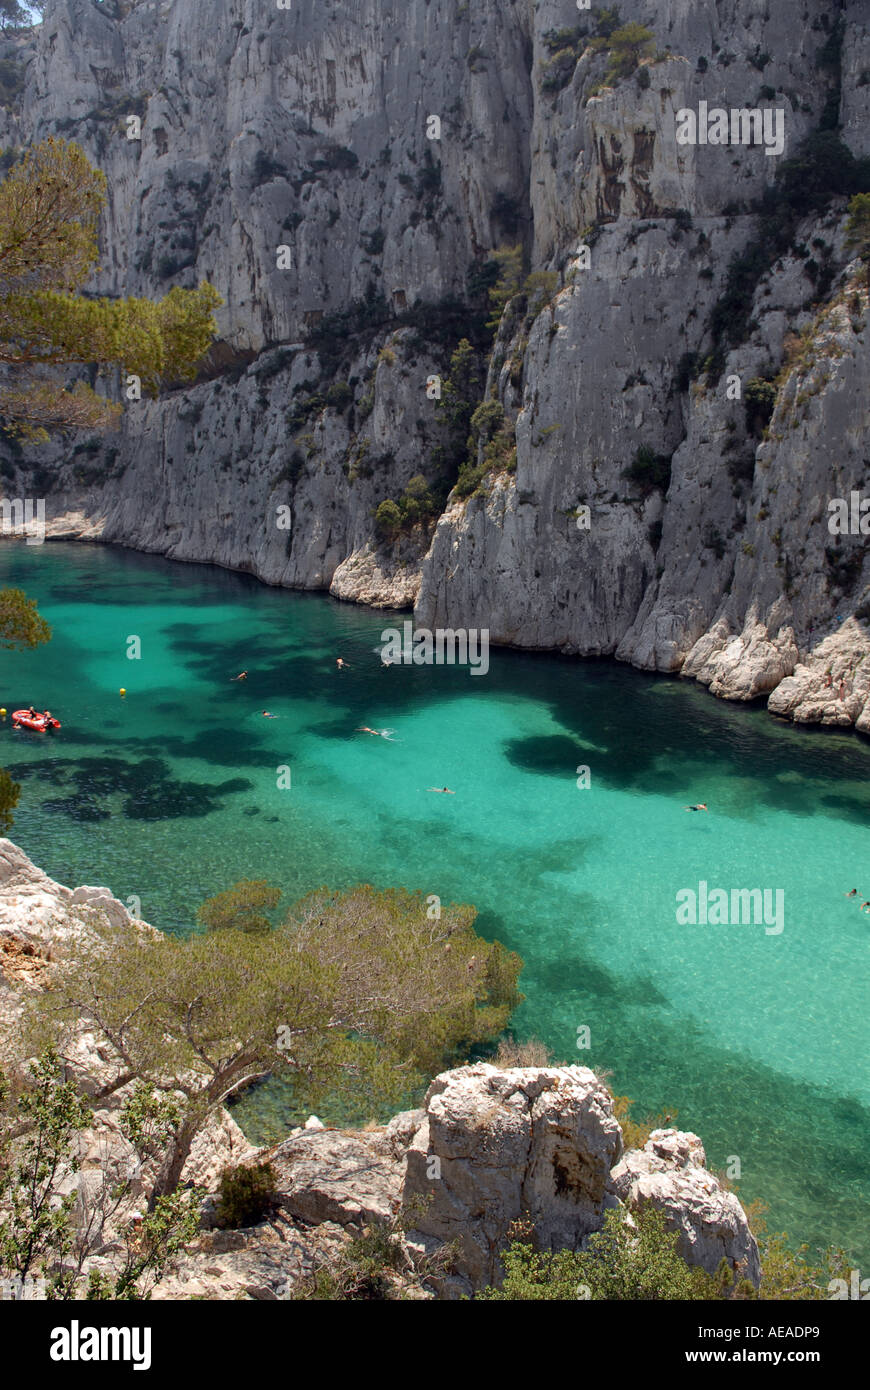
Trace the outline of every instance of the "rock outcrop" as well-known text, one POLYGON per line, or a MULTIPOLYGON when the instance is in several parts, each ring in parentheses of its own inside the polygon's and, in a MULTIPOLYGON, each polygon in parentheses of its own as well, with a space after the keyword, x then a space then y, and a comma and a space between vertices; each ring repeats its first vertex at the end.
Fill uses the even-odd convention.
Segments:
POLYGON ((707 1171, 704 1149, 697 1135, 671 1130, 654 1130, 643 1150, 629 1150, 611 1174, 613 1187, 622 1202, 633 1211, 649 1205, 665 1213, 668 1228, 678 1232, 677 1249, 686 1262, 714 1273, 724 1258, 731 1269, 758 1285, 761 1274, 757 1245, 749 1230, 745 1214, 736 1196, 724 1188, 716 1177, 707 1171))
POLYGON ((429 1089, 424 1117, 408 1147, 404 1202, 414 1214, 409 1244, 429 1256, 443 1244, 453 1243, 457 1252, 451 1275, 438 1285, 451 1297, 496 1283, 501 1275, 500 1252, 509 1239, 511 1224, 521 1219, 533 1224, 536 1244, 541 1250, 581 1250, 588 1236, 602 1227, 605 1211, 622 1203, 629 1213, 649 1203, 664 1211, 668 1228, 679 1232, 679 1251, 686 1261, 713 1273, 725 1257, 733 1270, 759 1284, 760 1272, 757 1247, 738 1199, 706 1170, 704 1148, 696 1135, 669 1130, 654 1131, 644 1150, 623 1152, 623 1139, 609 1092, 592 1072, 582 1067, 500 1069, 481 1063, 439 1075, 429 1089))
POLYGON ((52 132, 76 139, 109 176, 104 249, 94 291, 155 295, 208 277, 223 296, 218 338, 203 381, 155 401, 128 402, 118 437, 5 454, 6 494, 46 497, 49 536, 82 536, 248 571, 267 581, 381 606, 415 606, 420 625, 488 628, 493 642, 603 656, 695 678, 728 700, 772 699, 780 716, 867 728, 870 716, 863 680, 829 700, 817 698, 815 669, 867 664, 870 568, 864 535, 828 532, 827 503, 867 487, 867 280, 844 242, 846 194, 806 200, 806 213, 777 257, 759 253, 758 201, 809 136, 843 141, 815 156, 826 167, 870 154, 870 28, 860 0, 807 0, 798 27, 788 6, 673 2, 663 10, 624 0, 621 20, 648 25, 653 36, 633 75, 612 76, 608 51, 592 44, 597 19, 564 0, 458 6, 451 0, 409 0, 397 11, 363 0, 340 14, 308 1, 251 15, 229 0, 125 4, 48 0, 42 27, 6 42, 19 89, 0 112, 0 143, 12 150, 52 132), (434 533, 418 523, 398 537, 378 529, 374 512, 422 473, 440 504, 453 477, 444 474, 445 422, 426 383, 445 374, 458 339, 480 333, 491 250, 522 242, 529 266, 550 276, 536 301, 516 301, 502 323, 486 386, 504 408, 516 461, 445 505, 434 533), (677 112, 713 108, 766 111, 782 123, 782 145, 678 143, 677 112), (773 396, 770 420, 751 406, 758 386, 773 396), (740 255, 747 266, 737 299, 728 269, 740 255))

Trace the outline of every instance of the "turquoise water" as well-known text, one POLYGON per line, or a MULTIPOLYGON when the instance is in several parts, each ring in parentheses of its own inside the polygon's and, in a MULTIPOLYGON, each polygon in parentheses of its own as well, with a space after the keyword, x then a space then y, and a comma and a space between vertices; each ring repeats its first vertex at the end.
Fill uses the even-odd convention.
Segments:
MULTIPOLYGON (((0 705, 48 704, 64 724, 51 739, 0 727, 0 759, 23 785, 13 838, 52 876, 67 883, 107 883, 122 900, 136 894, 144 917, 165 930, 189 931, 199 902, 242 877, 268 877, 284 890, 286 904, 318 885, 397 884, 478 906, 480 930, 519 951, 526 962, 515 1033, 543 1038, 560 1058, 611 1071, 614 1088, 634 1098, 637 1114, 669 1110, 704 1137, 711 1165, 741 1159, 740 1195, 769 1203, 771 1225, 814 1244, 841 1243, 867 1262, 866 1205, 870 1182, 870 1079, 867 1020, 870 919, 842 895, 854 886, 869 895, 870 745, 851 735, 802 732, 774 721, 764 712, 717 703, 696 686, 612 666, 494 650, 486 677, 447 667, 382 667, 376 653, 381 631, 395 619, 324 598, 267 589, 246 577, 98 546, 0 546, 0 582, 24 586, 54 627, 53 642, 33 654, 0 653, 0 705), (784 889, 784 931, 768 935, 763 925, 677 925, 675 894, 704 880, 713 887, 784 889), (356 733, 360 724, 396 730, 393 742, 356 733), (592 787, 577 787, 577 766, 589 765, 592 787), (711 813, 687 814, 682 805, 701 800, 711 813), (279 789, 279 768, 290 766, 292 787, 279 789), (582 1026, 591 1030, 591 1049, 576 1048, 582 1026), (125 656, 133 636, 141 641, 141 660, 125 656), (245 684, 228 679, 243 667, 251 673, 245 684), (446 783, 456 796, 426 792, 446 783)), ((257 1131, 257 1098, 241 1112, 257 1131)))

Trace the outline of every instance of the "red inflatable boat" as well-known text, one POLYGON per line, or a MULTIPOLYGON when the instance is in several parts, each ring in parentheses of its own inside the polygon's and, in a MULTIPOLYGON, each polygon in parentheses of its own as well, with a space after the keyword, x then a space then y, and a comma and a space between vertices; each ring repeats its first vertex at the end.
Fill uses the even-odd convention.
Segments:
POLYGON ((37 714, 34 718, 26 708, 13 712, 12 720, 13 728, 21 726, 37 732, 45 732, 49 729, 58 729, 62 726, 59 721, 51 715, 37 714))

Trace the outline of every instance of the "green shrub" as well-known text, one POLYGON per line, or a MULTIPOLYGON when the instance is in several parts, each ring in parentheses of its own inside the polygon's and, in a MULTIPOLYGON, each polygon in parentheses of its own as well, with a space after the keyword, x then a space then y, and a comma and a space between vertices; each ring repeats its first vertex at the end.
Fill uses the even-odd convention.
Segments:
POLYGON ((221 1176, 216 1217, 217 1224, 222 1229, 235 1229, 252 1226, 260 1223, 273 1207, 276 1175, 270 1164, 265 1163, 249 1166, 240 1166, 233 1169, 225 1169, 221 1176))
MULTIPOLYGON (((533 1245, 533 1229, 529 1223, 515 1223, 516 1237, 502 1254, 505 1276, 500 1288, 489 1287, 477 1296, 486 1301, 577 1301, 579 1289, 589 1290, 586 1296, 595 1301, 714 1300, 721 1297, 727 1276, 714 1277, 699 1268, 689 1267, 677 1252, 678 1232, 667 1231, 665 1214, 649 1206, 633 1213, 633 1228, 626 1224, 620 1211, 608 1210, 602 1229, 590 1236, 585 1251, 539 1252, 533 1245)), ((749 1295, 752 1286, 747 1284, 740 1292, 749 1295)))
POLYGON ((671 470, 671 456, 656 454, 648 445, 640 445, 634 459, 622 475, 640 487, 644 495, 656 489, 666 492, 669 486, 671 470))
POLYGON ((577 56, 572 48, 567 47, 554 54, 550 60, 542 66, 540 88, 543 93, 554 93, 564 88, 571 81, 577 62, 577 56))
POLYGON ((504 419, 504 408, 500 402, 491 398, 481 403, 471 416, 471 435, 469 441, 469 449, 473 451, 479 441, 487 442, 503 423, 504 419))
POLYGON ((397 503, 391 499, 387 499, 379 504, 375 513, 375 530, 380 539, 393 540, 399 534, 402 524, 402 513, 397 503))
POLYGON ((776 399, 776 387, 773 381, 763 378, 752 378, 746 385, 744 393, 745 420, 747 432, 754 437, 759 437, 768 424, 774 410, 776 399))
POLYGON ((326 402, 328 406, 338 410, 344 410, 353 400, 353 390, 347 381, 335 381, 328 389, 326 393, 326 402))
POLYGON ((466 498, 475 492, 488 470, 487 463, 473 464, 467 462, 460 465, 459 476, 454 489, 454 495, 460 499, 466 498))
POLYGON ((229 930, 255 934, 261 934, 271 931, 271 922, 264 912, 275 909, 281 896, 281 890, 269 885, 266 880, 242 880, 229 889, 207 900, 202 904, 197 913, 197 922, 211 931, 229 930))
POLYGON ((846 245, 870 265, 870 192, 858 194, 852 198, 848 206, 849 215, 846 226, 846 245))

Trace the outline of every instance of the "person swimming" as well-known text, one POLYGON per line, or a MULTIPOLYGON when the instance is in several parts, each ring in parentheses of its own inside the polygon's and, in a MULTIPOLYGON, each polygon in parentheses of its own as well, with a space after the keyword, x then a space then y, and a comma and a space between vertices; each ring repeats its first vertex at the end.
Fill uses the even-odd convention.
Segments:
POLYGON ((371 735, 383 737, 389 741, 395 741, 391 738, 395 730, 389 729, 378 730, 365 726, 360 726, 354 731, 359 732, 364 732, 371 735))
POLYGON ((848 898, 854 898, 857 896, 858 890, 854 889, 850 892, 843 894, 848 898))
POLYGON ((336 665, 339 670, 350 669, 349 665, 340 657, 336 659, 336 665))
POLYGON ((694 812, 697 811, 708 811, 708 808, 706 804, 701 803, 696 805, 684 806, 685 810, 694 812))
POLYGON ((265 710, 262 712, 262 716, 270 719, 274 719, 279 717, 265 710))
POLYGON ((438 793, 455 794, 452 790, 445 786, 442 788, 432 787, 429 788, 426 790, 438 793))
POLYGON ((241 672, 236 676, 230 679, 233 681, 242 681, 247 679, 248 673, 246 670, 241 672))

